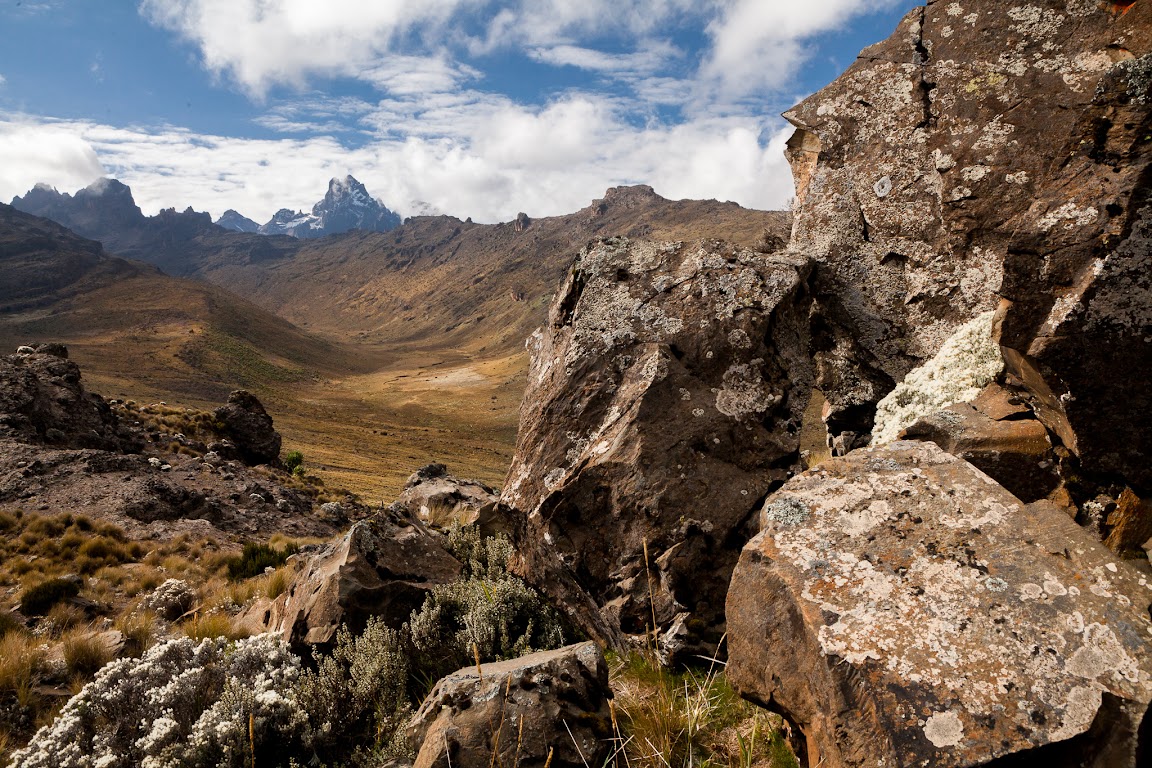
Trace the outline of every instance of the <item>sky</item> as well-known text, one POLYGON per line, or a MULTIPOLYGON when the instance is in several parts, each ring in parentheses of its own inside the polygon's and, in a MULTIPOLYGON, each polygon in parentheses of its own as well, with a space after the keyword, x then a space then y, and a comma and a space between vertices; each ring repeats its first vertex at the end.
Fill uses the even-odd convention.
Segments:
POLYGON ((7 201, 41 182, 70 193, 105 175, 128 183, 146 215, 167 207, 210 212, 215 218, 231 207, 262 224, 279 208, 308 209, 324 195, 329 177, 351 174, 401 216, 441 212, 486 223, 511 220, 520 210, 534 217, 573 213, 618 184, 649 184, 664 197, 730 200, 759 210, 784 207, 794 191, 782 148, 792 130, 779 114, 837 77, 864 47, 887 37, 915 3, 908 0, 191 0, 0 0, 0 200, 7 201))

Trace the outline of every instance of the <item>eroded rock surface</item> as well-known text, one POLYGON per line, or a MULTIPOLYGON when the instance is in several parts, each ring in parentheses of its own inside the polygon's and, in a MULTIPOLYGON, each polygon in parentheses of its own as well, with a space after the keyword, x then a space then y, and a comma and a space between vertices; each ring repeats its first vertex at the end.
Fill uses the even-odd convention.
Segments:
POLYGON ((440 680, 411 721, 406 733, 411 747, 417 751, 416 768, 489 768, 493 765, 550 765, 559 768, 580 768, 603 764, 612 746, 613 731, 608 701, 612 697, 605 658, 597 645, 589 642, 506 661, 464 668, 440 680))
POLYGON ((811 373, 807 352, 806 261, 758 253, 715 242, 680 244, 608 239, 594 242, 581 252, 551 308, 548 325, 530 338, 531 364, 515 454, 501 500, 527 516, 518 549, 525 575, 572 613, 573 619, 591 636, 615 642, 620 633, 643 634, 655 619, 665 635, 661 648, 670 654, 714 652, 723 632, 723 602, 729 576, 760 498, 786 477, 797 455, 800 420, 810 392, 811 373))
POLYGON ((728 598, 730 678, 743 694, 785 712, 804 734, 809 766, 978 766, 1011 754, 1037 761, 1019 765, 1072 766, 1134 766, 1148 755, 1152 690, 1152 625, 1148 613, 1152 584, 1046 501, 1027 506, 970 465, 930 443, 896 442, 887 447, 853 452, 792 479, 768 499, 762 511, 763 530, 743 551, 728 598))
POLYGON ((218 408, 214 412, 215 418, 223 424, 223 432, 232 440, 241 460, 250 465, 274 463, 278 460, 282 442, 281 437, 273 426, 273 421, 258 398, 245 390, 237 390, 230 394, 227 404, 218 408))
POLYGON ((0 437, 61 447, 99 449, 112 451, 141 450, 144 441, 141 435, 122 424, 103 398, 84 389, 79 367, 68 359, 67 349, 58 343, 21 348, 18 354, 0 357, 0 437))
POLYGON ((412 517, 443 526, 455 521, 465 525, 480 524, 483 535, 491 535, 501 528, 508 528, 497 523, 502 519, 496 512, 498 496, 494 489, 479 481, 458 478, 450 474, 444 464, 435 463, 423 467, 409 477, 396 503, 404 507, 412 517))
POLYGON ((1139 489, 1152 487, 1152 430, 1131 415, 1149 411, 1152 390, 1131 391, 1130 382, 1152 377, 1152 285, 1149 281, 1152 223, 1149 116, 1152 99, 1152 4, 1067 0, 1009 4, 995 0, 937 1, 908 14, 892 38, 865 50, 846 74, 786 114, 799 129, 788 145, 800 201, 790 250, 817 259, 812 292, 818 297, 817 340, 820 387, 831 404, 829 430, 867 433, 875 403, 914 367, 932 356, 959 325, 1000 305, 998 337, 1016 381, 1029 392, 1038 415, 1096 477, 1122 477, 1139 489))
POLYGON ((420 608, 432 586, 457 580, 462 565, 444 550, 435 535, 423 527, 387 513, 381 513, 357 523, 340 539, 306 555, 287 591, 270 604, 258 604, 246 619, 247 625, 257 630, 278 632, 295 646, 331 643, 341 624, 348 624, 353 633, 362 631, 369 617, 379 616, 391 626, 398 627, 420 608))

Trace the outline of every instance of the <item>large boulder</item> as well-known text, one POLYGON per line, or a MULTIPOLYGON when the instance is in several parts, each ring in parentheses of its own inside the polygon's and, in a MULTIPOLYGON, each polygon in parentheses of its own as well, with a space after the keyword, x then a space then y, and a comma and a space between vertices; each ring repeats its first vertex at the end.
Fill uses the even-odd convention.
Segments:
POLYGON ((604 655, 595 643, 588 642, 555 650, 536 653, 508 661, 466 667, 440 680, 411 720, 405 734, 416 755, 415 768, 490 768, 494 765, 550 765, 559 768, 580 768, 603 765, 615 737, 609 703, 612 697, 604 655))
POLYGON ((142 436, 122 423, 105 400, 97 394, 87 392, 83 386, 79 366, 69 359, 67 349, 58 343, 22 347, 15 355, 0 357, 0 437, 67 448, 93 448, 115 451, 139 451, 143 444, 142 436))
POLYGON ((412 611, 420 608, 432 586, 458 580, 462 565, 443 548, 436 534, 396 516, 381 513, 357 523, 340 539, 305 555, 287 591, 274 601, 259 603, 244 617, 243 623, 254 631, 276 631, 296 647, 331 645, 341 624, 347 624, 354 633, 362 631, 371 617, 380 616, 389 626, 398 627, 409 619, 412 611))
POLYGON ((798 129, 789 144, 799 203, 790 250, 817 260, 811 289, 818 298, 814 341, 818 354, 819 386, 830 403, 830 432, 868 433, 876 402, 917 365, 931 357, 958 327, 985 312, 999 308, 997 333, 1013 382, 1027 392, 1040 418, 1081 460, 1082 470, 1106 483, 1119 476, 1139 491, 1152 489, 1152 432, 1136 415, 1152 408, 1152 389, 1129 386, 1152 375, 1152 283, 1148 281, 1152 218, 1149 196, 1152 150, 1147 134, 1152 104, 1152 4, 1046 0, 1023 4, 984 0, 932 3, 909 12, 891 38, 866 50, 840 78, 785 114, 798 129))
POLYGON ((492 535, 499 532, 507 533, 511 527, 502 523, 502 516, 497 513, 498 495, 494 489, 480 481, 458 478, 450 474, 444 464, 433 463, 418 470, 408 478, 403 490, 395 503, 402 506, 413 517, 426 522, 444 526, 454 522, 466 525, 479 525, 484 535, 492 535))
POLYGON ((214 411, 214 418, 222 425, 221 430, 233 443, 241 459, 248 465, 270 464, 278 460, 282 442, 280 434, 273 428, 273 420, 257 397, 246 390, 236 390, 229 395, 228 402, 214 411))
POLYGON ((548 325, 531 336, 529 381, 521 409, 518 441, 501 500, 522 513, 519 568, 593 637, 610 642, 647 632, 655 618, 666 653, 714 653, 724 631, 723 608, 728 579, 762 496, 787 477, 798 452, 798 427, 812 387, 807 344, 806 261, 737 248, 718 242, 661 244, 613 238, 594 242, 581 251, 550 310, 548 325))
POLYGON ((928 443, 896 442, 885 448, 859 450, 795 477, 769 498, 762 511, 763 531, 747 545, 733 576, 729 600, 729 678, 743 695, 783 712, 802 732, 808 766, 980 766, 984 765, 1147 766, 1152 728, 1148 708, 1152 695, 1152 584, 1047 501, 1026 505, 969 464, 928 443), (1024 762, 992 762, 1010 755, 1024 762))

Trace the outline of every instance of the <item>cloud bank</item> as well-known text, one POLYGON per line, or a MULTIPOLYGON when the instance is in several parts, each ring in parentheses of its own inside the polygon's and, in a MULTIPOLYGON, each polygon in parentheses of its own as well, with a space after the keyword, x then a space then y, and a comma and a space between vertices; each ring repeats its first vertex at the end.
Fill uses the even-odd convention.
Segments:
POLYGON ((791 82, 817 35, 843 26, 862 14, 896 6, 901 0, 835 0, 805 4, 755 0, 427 0, 140 0, 139 10, 150 23, 187 41, 219 86, 239 88, 260 111, 254 121, 271 139, 197 134, 177 126, 128 127, 0 112, 0 199, 8 199, 42 180, 68 192, 106 174, 128 182, 145 212, 188 205, 218 215, 229 207, 262 222, 280 207, 307 208, 322 195, 329 177, 352 173, 389 206, 406 215, 431 209, 484 222, 506 221, 522 210, 537 217, 574 211, 616 184, 648 183, 667 198, 718 198, 757 208, 781 208, 793 192, 782 149, 790 129, 764 105, 791 82), (533 101, 502 91, 489 66, 502 57, 517 56, 543 67, 582 73, 582 84, 533 101), (360 84, 359 96, 337 98, 313 89, 337 77, 360 84))

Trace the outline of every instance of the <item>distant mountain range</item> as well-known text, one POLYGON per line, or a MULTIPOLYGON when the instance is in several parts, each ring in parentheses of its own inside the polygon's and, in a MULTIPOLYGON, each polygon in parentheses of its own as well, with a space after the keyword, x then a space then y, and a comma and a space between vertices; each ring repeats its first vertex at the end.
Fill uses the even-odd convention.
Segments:
POLYGON ((220 226, 242 232, 256 232, 267 235, 284 234, 303 239, 309 239, 356 230, 386 232, 401 225, 400 217, 370 195, 364 185, 350 175, 342 179, 333 178, 323 199, 314 205, 311 213, 296 212, 286 208, 280 210, 264 225, 257 227, 253 221, 231 210, 215 222, 220 226))

